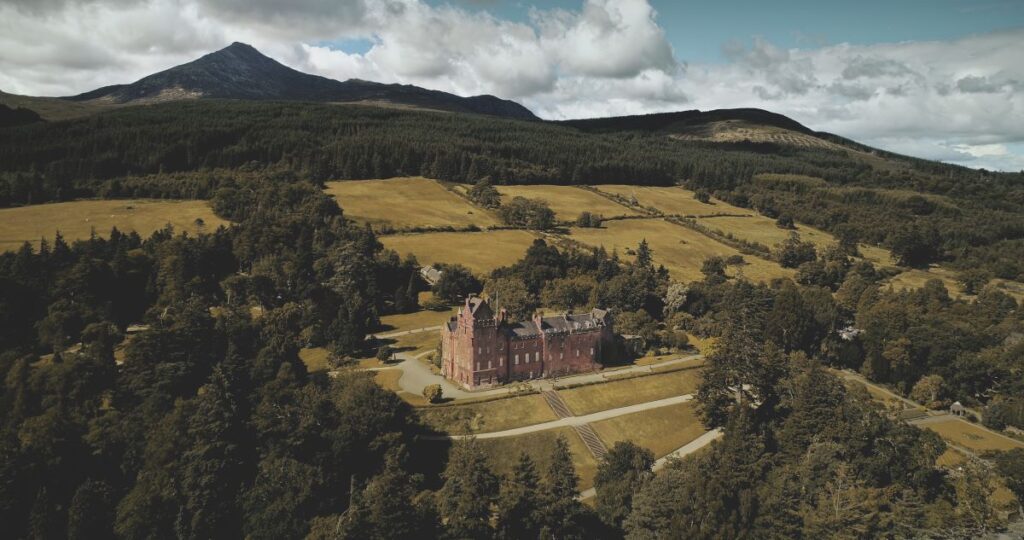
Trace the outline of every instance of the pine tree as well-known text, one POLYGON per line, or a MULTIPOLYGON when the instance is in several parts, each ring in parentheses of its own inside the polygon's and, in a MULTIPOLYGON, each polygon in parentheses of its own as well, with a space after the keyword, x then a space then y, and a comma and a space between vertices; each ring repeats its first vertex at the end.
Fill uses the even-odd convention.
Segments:
POLYGON ((616 443, 608 452, 599 465, 594 482, 597 493, 596 500, 597 513, 606 524, 619 528, 632 509, 632 498, 651 477, 654 457, 650 450, 641 447, 629 441, 616 443))
POLYGON ((448 464, 442 476, 444 484, 438 494, 438 512, 447 530, 448 535, 453 538, 482 538, 491 536, 493 532, 490 526, 491 506, 497 496, 499 487, 497 478, 490 469, 486 455, 474 439, 453 446, 449 459, 448 464))
POLYGON ((556 439, 544 485, 546 507, 543 528, 555 538, 574 538, 583 536, 582 524, 585 509, 577 499, 579 495, 579 479, 574 466, 568 443, 562 435, 556 439))
POLYGON ((527 453, 522 452, 517 463, 509 476, 504 479, 498 504, 497 517, 497 536, 505 539, 536 538, 540 531, 541 518, 540 481, 534 462, 527 453))

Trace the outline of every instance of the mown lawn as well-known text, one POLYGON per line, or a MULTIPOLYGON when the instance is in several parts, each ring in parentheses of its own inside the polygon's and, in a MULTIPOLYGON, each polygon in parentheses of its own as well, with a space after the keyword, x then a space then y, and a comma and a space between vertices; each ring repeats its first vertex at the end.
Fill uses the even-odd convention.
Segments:
POLYGON ((536 394, 532 395, 468 404, 425 408, 416 411, 424 424, 438 431, 454 434, 487 433, 531 425, 556 420, 557 417, 541 396, 536 394))
POLYGON ((1015 440, 1008 437, 995 434, 985 429, 954 417, 950 417, 944 420, 920 425, 919 427, 930 429, 948 441, 976 452, 995 451, 1004 451, 1016 448, 1024 448, 1024 443, 1015 440))
POLYGON ((557 391, 575 415, 582 415, 696 392, 700 379, 700 371, 696 369, 687 369, 677 371, 631 378, 557 391))
POLYGON ((629 440, 652 451, 656 458, 660 458, 694 440, 706 431, 696 414, 692 401, 617 417, 590 424, 609 448, 617 442, 629 440))
POLYGON ((423 310, 412 313, 385 315, 380 318, 382 327, 376 334, 383 334, 401 331, 414 330, 434 326, 439 326, 448 320, 450 316, 454 315, 458 309, 454 307, 445 311, 439 311, 423 310))

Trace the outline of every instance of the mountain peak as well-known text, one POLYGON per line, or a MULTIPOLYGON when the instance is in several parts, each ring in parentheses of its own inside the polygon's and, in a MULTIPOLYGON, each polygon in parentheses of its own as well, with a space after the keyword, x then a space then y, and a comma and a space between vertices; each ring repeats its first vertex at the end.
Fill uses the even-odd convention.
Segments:
POLYGON ((464 97, 409 85, 374 83, 355 79, 343 82, 297 71, 263 54, 247 43, 234 42, 227 46, 192 61, 143 78, 129 85, 113 85, 68 98, 75 101, 100 101, 120 104, 157 102, 184 99, 215 98, 226 99, 393 103, 430 109, 481 114, 528 120, 537 119, 530 111, 518 103, 489 96, 464 97))

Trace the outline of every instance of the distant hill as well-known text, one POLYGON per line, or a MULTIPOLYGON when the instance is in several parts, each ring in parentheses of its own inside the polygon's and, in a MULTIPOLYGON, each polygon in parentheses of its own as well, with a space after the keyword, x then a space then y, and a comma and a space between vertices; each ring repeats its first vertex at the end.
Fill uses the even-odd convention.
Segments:
POLYGON ((662 133, 679 140, 727 143, 758 143, 836 149, 849 149, 871 153, 874 149, 829 133, 817 132, 784 115, 756 108, 738 108, 703 111, 697 110, 629 116, 562 121, 558 123, 589 132, 604 133, 628 131, 636 131, 662 133))
POLYGON ((77 102, 94 102, 118 104, 146 103, 204 98, 333 102, 367 102, 455 112, 471 113, 526 120, 537 120, 536 116, 520 104, 488 95, 465 97, 409 85, 387 84, 351 79, 343 82, 294 70, 264 55, 249 45, 237 42, 225 48, 184 64, 150 75, 130 84, 111 85, 64 99, 77 102))

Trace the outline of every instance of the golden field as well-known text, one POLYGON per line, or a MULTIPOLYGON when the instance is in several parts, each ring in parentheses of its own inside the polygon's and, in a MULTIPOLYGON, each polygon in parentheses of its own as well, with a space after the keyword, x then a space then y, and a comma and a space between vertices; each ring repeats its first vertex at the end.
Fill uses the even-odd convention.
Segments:
POLYGON ((586 211, 606 217, 629 216, 638 215, 638 212, 592 192, 578 187, 555 185, 520 185, 518 186, 497 186, 498 191, 502 194, 503 204, 515 196, 544 200, 555 213, 558 221, 574 221, 582 211, 586 211))
POLYGON ((439 263, 457 263, 465 265, 472 271, 479 274, 487 273, 498 267, 509 265, 521 259, 536 237, 532 234, 522 230, 496 230, 481 232, 448 232, 390 235, 380 237, 380 241, 388 248, 396 251, 403 256, 409 253, 414 254, 421 265, 439 263))
POLYGON ((41 237, 52 243, 56 232, 60 231, 67 241, 89 238, 93 231, 99 236, 106 237, 114 226, 123 232, 134 231, 145 237, 169 224, 173 226, 176 232, 187 232, 191 234, 215 231, 219 226, 231 224, 214 214, 207 201, 195 200, 85 200, 0 209, 0 250, 14 250, 27 241, 38 247, 41 237))
POLYGON ((643 207, 652 207, 667 215, 698 216, 713 214, 753 214, 752 210, 737 207, 716 199, 712 198, 709 204, 696 200, 694 192, 681 187, 669 186, 640 186, 620 184, 609 184, 594 186, 598 190, 630 199, 634 197, 643 207))
MULTIPOLYGON (((640 241, 646 239, 653 253, 655 263, 664 265, 670 272, 675 280, 685 282, 702 279, 701 266, 705 259, 715 256, 727 257, 741 254, 735 249, 694 230, 659 219, 638 219, 634 220, 619 220, 606 222, 602 228, 571 228, 572 239, 594 246, 603 246, 609 251, 616 250, 627 259, 626 250, 635 250, 640 241)), ((795 273, 791 270, 782 268, 775 263, 750 255, 744 255, 747 264, 737 267, 729 267, 729 273, 735 275, 738 271, 753 281, 767 281, 779 277, 790 277, 795 273)))
POLYGON ((436 181, 420 177, 352 181, 326 182, 326 192, 335 198, 348 218, 379 227, 387 224, 396 229, 451 226, 457 228, 475 225, 483 228, 498 224, 497 218, 488 211, 474 206, 457 195, 450 192, 436 181))

